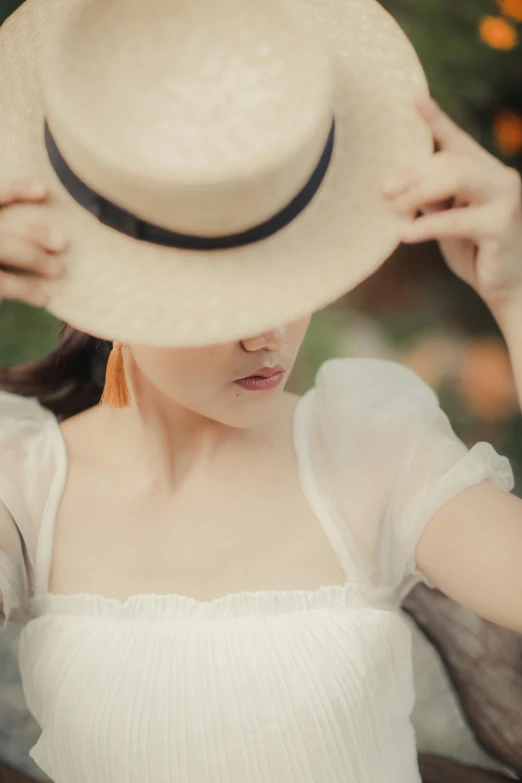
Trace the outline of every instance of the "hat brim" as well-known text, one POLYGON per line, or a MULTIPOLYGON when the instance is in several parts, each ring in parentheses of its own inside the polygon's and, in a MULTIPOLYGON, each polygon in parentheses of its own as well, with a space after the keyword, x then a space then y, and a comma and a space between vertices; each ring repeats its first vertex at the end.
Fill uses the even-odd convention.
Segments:
POLYGON ((336 141, 331 164, 319 192, 303 213, 284 229, 262 242, 230 250, 206 252, 177 250, 138 241, 105 226, 75 202, 61 184, 50 165, 44 145, 42 100, 38 80, 38 47, 46 28, 61 6, 77 0, 56 0, 52 3, 27 0, 0 29, 0 150, 0 178, 38 177, 48 185, 51 196, 44 205, 16 205, 9 208, 9 220, 13 225, 30 220, 46 221, 64 230, 71 242, 62 256, 67 270, 62 278, 42 283, 51 297, 47 308, 53 315, 92 335, 121 342, 159 346, 191 346, 215 344, 251 336, 320 309, 350 291, 370 275, 396 250, 406 219, 398 217, 382 194, 383 183, 401 167, 421 165, 433 154, 433 136, 414 108, 413 95, 428 91, 425 75, 414 48, 396 22, 375 0, 305 0, 318 30, 322 30, 334 58, 336 141))

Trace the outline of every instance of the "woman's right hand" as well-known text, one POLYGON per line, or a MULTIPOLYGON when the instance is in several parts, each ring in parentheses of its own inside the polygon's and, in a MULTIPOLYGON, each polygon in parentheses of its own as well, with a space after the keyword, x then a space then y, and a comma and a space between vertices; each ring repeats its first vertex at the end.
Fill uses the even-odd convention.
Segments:
POLYGON ((63 273, 63 264, 57 255, 66 248, 68 243, 67 237, 50 226, 30 220, 21 230, 14 231, 9 229, 8 222, 5 217, 11 204, 44 202, 48 195, 46 187, 37 181, 27 180, 12 180, 0 184, 0 302, 3 298, 14 299, 37 306, 44 306, 50 297, 43 289, 37 276, 56 278, 63 273))

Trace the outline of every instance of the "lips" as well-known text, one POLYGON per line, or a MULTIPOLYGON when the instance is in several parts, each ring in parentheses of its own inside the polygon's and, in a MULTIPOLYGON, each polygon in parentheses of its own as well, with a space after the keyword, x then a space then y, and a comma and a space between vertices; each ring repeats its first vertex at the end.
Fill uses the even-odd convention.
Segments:
MULTIPOLYGON (((274 367, 263 367, 259 369, 253 374, 250 376, 246 376, 246 378, 253 378, 257 377, 264 378, 270 378, 276 375, 285 371, 281 365, 278 365, 274 367)), ((245 378, 239 379, 244 380, 245 378)))

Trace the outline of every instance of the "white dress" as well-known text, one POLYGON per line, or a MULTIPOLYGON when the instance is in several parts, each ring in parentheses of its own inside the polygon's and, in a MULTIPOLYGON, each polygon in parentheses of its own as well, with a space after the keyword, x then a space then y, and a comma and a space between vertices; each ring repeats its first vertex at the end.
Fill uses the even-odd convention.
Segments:
POLYGON ((487 479, 509 492, 514 484, 509 462, 485 442, 468 449, 456 437, 432 390, 412 372, 397 364, 381 360, 339 359, 324 363, 313 387, 299 402, 294 416, 294 440, 303 491, 344 568, 347 583, 311 591, 300 590, 231 594, 205 603, 182 595, 136 595, 123 602, 92 594, 64 596, 48 593, 53 527, 67 472, 66 451, 56 419, 35 400, 0 392, 0 496, 18 526, 1 532, 0 584, 4 597, 0 628, 9 616, 23 623, 18 660, 27 704, 42 730, 30 756, 55 783, 420 783, 411 713, 415 702, 410 632, 398 605, 421 578, 413 558, 419 535, 440 506, 462 489, 487 479))

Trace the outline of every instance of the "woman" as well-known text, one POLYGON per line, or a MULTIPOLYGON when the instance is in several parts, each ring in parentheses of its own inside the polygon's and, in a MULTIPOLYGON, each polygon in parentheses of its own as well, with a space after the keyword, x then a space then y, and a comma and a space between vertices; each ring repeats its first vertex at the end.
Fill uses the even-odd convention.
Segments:
POLYGON ((27 0, 0 41, 0 71, 12 73, 0 89, 4 141, 1 295, 41 304, 72 326, 52 359, 58 370, 35 395, 36 379, 15 373, 2 396, 0 476, 3 623, 9 615, 26 620, 20 641, 20 663, 27 704, 43 730, 30 755, 55 782, 156 781, 414 782, 420 780, 410 716, 413 703, 410 636, 397 610, 414 584, 424 581, 491 621, 521 632, 522 502, 514 496, 510 465, 485 442, 468 451, 455 436, 432 391, 409 370, 385 361, 339 360, 323 365, 314 388, 301 399, 283 390, 313 310, 348 290, 379 266, 397 243, 439 238, 449 266, 485 299, 505 333, 517 377, 522 377, 520 335, 522 230, 520 178, 479 147, 427 98, 421 68, 407 40, 377 3, 355 1, 297 7, 283 2, 157 3, 66 0, 46 6, 27 0), (385 192, 385 181, 401 161, 414 167, 385 192), (5 176, 32 172, 44 186, 5 182, 5 176), (101 339, 113 344, 100 405, 106 355, 101 339), (432 155, 434 136, 442 150, 432 155))

